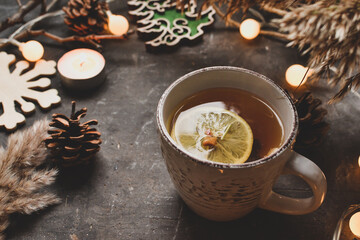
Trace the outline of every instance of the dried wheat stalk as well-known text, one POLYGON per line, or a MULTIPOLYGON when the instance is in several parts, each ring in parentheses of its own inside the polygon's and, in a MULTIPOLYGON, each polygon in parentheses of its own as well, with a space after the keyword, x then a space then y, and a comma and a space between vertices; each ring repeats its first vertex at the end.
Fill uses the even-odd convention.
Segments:
POLYGON ((357 89, 360 85, 359 69, 360 57, 360 0, 344 0, 333 3, 324 0, 309 5, 305 5, 292 9, 280 19, 275 20, 280 27, 279 31, 287 33, 290 42, 287 46, 298 46, 303 54, 310 53, 309 66, 314 69, 312 79, 319 79, 324 73, 328 73, 328 79, 330 84, 335 85, 341 85, 341 89, 334 97, 332 101, 342 99, 352 88, 357 89))
POLYGON ((33 126, 23 131, 19 131, 9 136, 7 144, 7 149, 0 147, 0 239, 4 239, 3 231, 9 226, 9 215, 16 212, 25 214, 29 214, 42 209, 50 205, 56 204, 61 201, 55 194, 42 191, 42 188, 49 185, 54 182, 57 174, 57 169, 48 169, 43 167, 47 154, 47 150, 43 141, 47 136, 47 131, 49 127, 47 120, 36 121, 33 126))

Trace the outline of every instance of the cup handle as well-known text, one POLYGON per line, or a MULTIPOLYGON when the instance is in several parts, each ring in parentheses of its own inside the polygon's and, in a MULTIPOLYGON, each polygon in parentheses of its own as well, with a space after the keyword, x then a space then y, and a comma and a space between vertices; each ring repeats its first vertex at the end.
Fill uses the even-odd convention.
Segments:
POLYGON ((327 189, 327 185, 326 178, 324 174, 318 166, 310 160, 299 154, 293 151, 290 159, 285 166, 282 174, 290 174, 298 176, 302 178, 311 188, 314 196, 307 198, 293 198, 282 195, 275 192, 271 190, 265 200, 260 203, 259 207, 267 210, 293 215, 300 215, 309 213, 315 211, 322 203, 324 199, 327 189))

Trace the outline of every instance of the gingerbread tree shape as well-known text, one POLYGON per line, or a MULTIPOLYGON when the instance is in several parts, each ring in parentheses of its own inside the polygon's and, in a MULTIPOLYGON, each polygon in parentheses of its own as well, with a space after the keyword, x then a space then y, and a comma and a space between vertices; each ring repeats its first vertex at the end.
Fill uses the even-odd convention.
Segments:
POLYGON ((20 61, 16 63, 15 68, 11 73, 10 71, 10 67, 16 60, 14 55, 4 52, 0 52, 0 102, 2 105, 3 112, 0 116, 0 126, 4 126, 8 130, 14 130, 18 124, 25 122, 25 116, 21 113, 16 111, 16 103, 19 105, 23 113, 29 113, 35 110, 35 106, 33 102, 27 101, 30 100, 38 103, 41 108, 45 109, 49 108, 54 104, 58 104, 61 100, 56 89, 52 89, 40 91, 50 86, 51 82, 49 78, 44 77, 36 79, 42 75, 51 75, 56 73, 55 65, 57 64, 53 61, 39 60, 32 69, 28 70, 30 64, 26 61, 20 61))
POLYGON ((214 21, 215 10, 211 7, 207 8, 206 10, 202 11, 200 15, 196 11, 196 5, 195 1, 190 1, 190 6, 185 6, 184 11, 175 7, 176 5, 175 1, 169 0, 130 0, 127 5, 136 10, 129 11, 129 14, 137 18, 138 29, 137 30, 140 37, 146 40, 145 44, 148 50, 155 49, 161 47, 174 47, 181 43, 188 41, 193 41, 199 39, 204 33, 204 27, 211 25, 214 21))

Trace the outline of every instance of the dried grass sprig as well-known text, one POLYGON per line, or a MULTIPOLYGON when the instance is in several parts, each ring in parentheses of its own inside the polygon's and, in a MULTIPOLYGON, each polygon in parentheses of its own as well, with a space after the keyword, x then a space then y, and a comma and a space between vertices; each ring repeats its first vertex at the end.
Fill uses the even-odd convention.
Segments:
POLYGON ((16 212, 26 214, 30 214, 36 211, 43 209, 48 206, 59 203, 60 199, 55 194, 42 191, 43 187, 47 186, 53 183, 57 174, 57 169, 47 169, 42 167, 46 160, 47 150, 43 141, 47 137, 48 123, 46 119, 35 122, 33 126, 23 131, 19 131, 9 136, 7 144, 7 149, 0 148, 0 239, 4 239, 3 231, 9 226, 9 215, 16 212))
POLYGON ((329 102, 330 104, 336 102, 340 100, 352 89, 356 89, 360 87, 360 73, 357 73, 357 74, 345 80, 345 82, 340 90, 329 102))
POLYGON ((274 20, 280 27, 279 31, 287 33, 290 42, 287 46, 298 46, 300 50, 305 54, 309 53, 309 67, 314 69, 312 79, 318 79, 326 73, 330 84, 334 86, 338 84, 342 86, 341 90, 333 97, 333 101, 342 99, 351 89, 359 87, 359 78, 358 74, 360 59, 360 0, 343 0, 335 3, 323 0, 309 5, 304 5, 292 9, 280 19, 274 20))

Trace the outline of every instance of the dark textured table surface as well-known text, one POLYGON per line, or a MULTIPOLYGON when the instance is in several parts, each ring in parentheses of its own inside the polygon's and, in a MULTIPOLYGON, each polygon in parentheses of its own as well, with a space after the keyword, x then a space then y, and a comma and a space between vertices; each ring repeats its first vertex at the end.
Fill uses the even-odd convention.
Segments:
MULTIPOLYGON (((185 205, 176 192, 169 178, 160 150, 155 121, 155 113, 158 100, 167 86, 179 77, 191 71, 207 66, 226 65, 244 67, 264 74, 285 87, 284 73, 288 66, 295 63, 305 63, 306 59, 300 57, 296 49, 286 48, 284 43, 261 36, 253 42, 246 42, 240 38, 238 30, 226 28, 219 20, 208 34, 204 36, 203 41, 192 47, 185 46, 172 53, 152 54, 145 51, 144 43, 138 39, 136 35, 131 35, 129 40, 105 41, 103 54, 106 60, 106 82, 96 91, 81 94, 67 91, 61 85, 59 75, 52 77, 52 86, 58 90, 62 100, 61 105, 47 112, 36 109, 35 113, 27 117, 26 124, 19 129, 31 126, 35 121, 56 112, 69 114, 71 110, 70 104, 72 100, 76 100, 79 107, 88 107, 88 119, 98 119, 103 141, 102 147, 94 162, 88 165, 62 171, 52 189, 63 199, 62 203, 30 216, 19 215, 13 216, 11 224, 6 233, 9 239, 69 239, 72 233, 80 239, 256 239, 291 239, 295 240, 330 239, 342 211, 349 205, 360 202, 360 169, 356 163, 360 152, 360 99, 358 93, 350 93, 341 103, 324 106, 329 111, 326 120, 332 126, 321 146, 300 152, 315 162, 325 173, 328 183, 328 193, 322 206, 315 212, 301 216, 290 216, 258 209, 241 219, 231 222, 219 223, 206 220, 196 215, 185 205)), ((292 196, 303 197, 311 195, 309 188, 300 180, 289 177, 281 177, 275 187, 276 191, 292 196)), ((57 61, 66 51, 81 46, 72 44, 60 45, 47 39, 39 38, 45 46, 45 59, 57 61)), ((55 18, 41 24, 37 27, 65 36, 70 34, 60 18, 55 18)), ((334 94, 335 90, 324 84, 308 86, 314 94, 325 102, 334 94)), ((16 1, 2 0, 0 7, 1 19, 17 11, 16 1)), ((124 3, 114 1, 110 6, 114 13, 128 14, 124 3)), ((0 131, 0 144, 6 145, 8 134, 0 131)), ((9 47, 4 50, 21 58, 17 49, 9 47)), ((0 37, 5 37, 14 29, 1 33, 0 37)))

